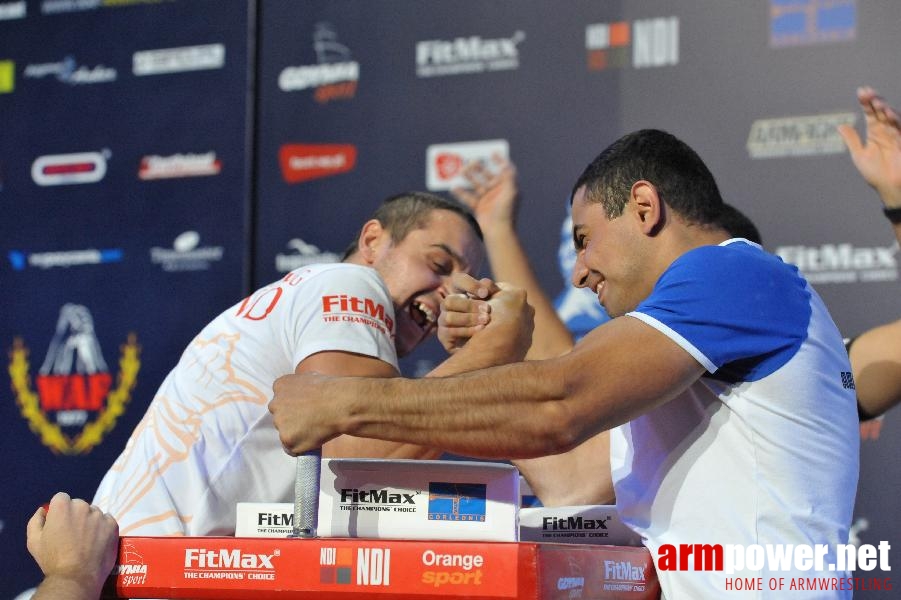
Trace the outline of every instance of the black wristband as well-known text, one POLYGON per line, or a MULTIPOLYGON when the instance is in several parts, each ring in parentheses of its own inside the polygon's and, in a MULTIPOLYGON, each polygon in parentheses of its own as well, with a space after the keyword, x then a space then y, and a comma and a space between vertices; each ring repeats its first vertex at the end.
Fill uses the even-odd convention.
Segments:
POLYGON ((883 212, 886 217, 891 223, 896 224, 901 224, 901 207, 884 207, 883 212))

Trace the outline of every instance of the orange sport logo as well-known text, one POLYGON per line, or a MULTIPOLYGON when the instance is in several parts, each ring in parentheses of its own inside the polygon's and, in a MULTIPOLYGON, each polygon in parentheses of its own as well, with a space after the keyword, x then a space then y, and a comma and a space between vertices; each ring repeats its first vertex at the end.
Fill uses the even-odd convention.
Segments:
POLYGON ((32 386, 29 357, 30 351, 20 336, 16 338, 10 351, 9 373, 17 404, 32 431, 40 437, 42 443, 55 453, 68 455, 85 454, 102 442, 104 435, 113 428, 130 400, 140 367, 139 350, 135 334, 129 334, 126 343, 120 347, 119 371, 114 377, 107 366, 94 330, 93 316, 85 306, 66 303, 61 309, 55 332, 45 358, 34 380, 36 391, 32 386))

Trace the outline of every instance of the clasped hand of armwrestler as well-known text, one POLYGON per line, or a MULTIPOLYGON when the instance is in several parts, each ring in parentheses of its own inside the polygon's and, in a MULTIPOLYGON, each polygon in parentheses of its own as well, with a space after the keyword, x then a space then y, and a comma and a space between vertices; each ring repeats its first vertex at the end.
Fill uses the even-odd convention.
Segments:
MULTIPOLYGON (((485 278, 477 280, 463 273, 454 275, 452 283, 453 292, 444 299, 439 320, 439 339, 450 354, 464 350, 476 358, 471 363, 483 368, 522 360, 529 348, 534 324, 534 309, 527 303, 526 292, 519 288, 485 278)), ((352 405, 355 398, 368 397, 366 385, 376 385, 377 380, 355 377, 335 377, 318 374, 291 374, 278 378, 273 385, 274 394, 269 407, 282 444, 288 454, 295 456, 321 447, 326 442, 346 432, 353 423, 352 405)))
POLYGON ((456 273, 452 279, 453 292, 443 300, 439 321, 438 337, 445 349, 452 354, 473 340, 478 350, 494 354, 493 364, 504 364, 522 360, 530 347, 534 325, 534 309, 528 304, 525 290, 502 282, 496 283, 487 278, 477 280, 464 273, 456 273))

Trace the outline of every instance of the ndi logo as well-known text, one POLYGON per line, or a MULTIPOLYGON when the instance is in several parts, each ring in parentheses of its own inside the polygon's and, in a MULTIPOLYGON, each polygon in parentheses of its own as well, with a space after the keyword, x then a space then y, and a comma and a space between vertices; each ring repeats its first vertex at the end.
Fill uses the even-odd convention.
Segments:
POLYGON ((355 584, 359 586, 390 586, 390 579, 391 551, 387 548, 357 548, 355 562, 352 548, 322 547, 320 551, 320 583, 327 584, 355 584))
POLYGON ((590 24, 586 25, 585 40, 588 69, 592 71, 626 67, 643 68, 675 65, 679 64, 679 17, 660 18, 640 19, 633 22, 626 21, 590 24))
POLYGON ((486 504, 487 488, 486 484, 441 482, 429 482, 428 520, 486 522, 486 504))

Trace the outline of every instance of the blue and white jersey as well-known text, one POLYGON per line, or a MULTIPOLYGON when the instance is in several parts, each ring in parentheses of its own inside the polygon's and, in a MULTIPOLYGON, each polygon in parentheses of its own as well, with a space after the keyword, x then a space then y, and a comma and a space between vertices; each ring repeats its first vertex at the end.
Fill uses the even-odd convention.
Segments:
MULTIPOLYGON (((708 372, 679 397, 611 432, 611 460, 618 507, 622 519, 642 536, 656 559, 662 544, 720 544, 725 545, 827 544, 830 552, 824 564, 834 563, 836 545, 847 541, 859 470, 859 436, 854 385, 842 338, 822 301, 794 267, 745 240, 732 239, 720 245, 697 248, 678 258, 661 276, 650 296, 626 317, 637 318, 668 336, 706 368, 708 372)), ((726 573, 715 571, 659 571, 666 598, 725 598, 726 573)), ((772 570, 765 563, 763 571, 730 576, 783 577, 847 576, 840 572, 821 573, 772 570)), ((851 593, 837 591, 792 592, 792 598, 845 598, 851 593)), ((742 592, 742 598, 778 597, 786 592, 769 592, 765 584, 763 592, 742 592)))

